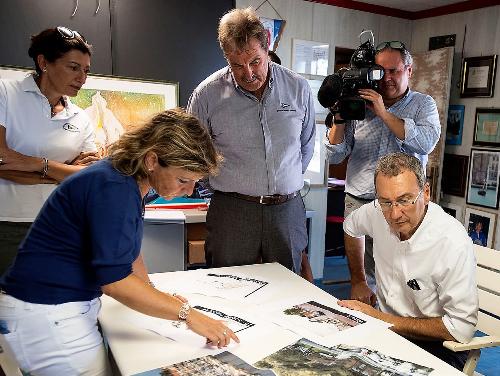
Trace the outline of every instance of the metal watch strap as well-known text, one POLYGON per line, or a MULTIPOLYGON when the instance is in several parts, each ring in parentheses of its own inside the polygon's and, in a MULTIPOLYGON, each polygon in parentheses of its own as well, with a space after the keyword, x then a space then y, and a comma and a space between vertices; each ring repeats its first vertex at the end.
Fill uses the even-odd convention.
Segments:
POLYGON ((188 304, 190 303, 184 303, 181 307, 179 311, 178 316, 179 320, 181 320, 185 321, 187 319, 191 306, 188 304))

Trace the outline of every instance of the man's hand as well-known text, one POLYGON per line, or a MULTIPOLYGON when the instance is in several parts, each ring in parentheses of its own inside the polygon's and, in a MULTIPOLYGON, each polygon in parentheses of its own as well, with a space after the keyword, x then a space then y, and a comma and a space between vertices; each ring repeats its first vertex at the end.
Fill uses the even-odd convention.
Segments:
POLYGON ((386 109, 381 94, 371 89, 359 89, 359 96, 367 101, 367 107, 374 112, 377 116, 382 117, 386 113, 386 109))
POLYGON ((375 305, 377 300, 375 295, 371 289, 367 285, 366 281, 362 281, 357 283, 353 283, 351 287, 351 299, 359 301, 364 303, 373 306, 375 305))
POLYGON ((340 306, 354 310, 359 311, 372 317, 374 317, 380 319, 381 317, 381 312, 370 305, 360 302, 356 300, 340 300, 337 302, 340 306))

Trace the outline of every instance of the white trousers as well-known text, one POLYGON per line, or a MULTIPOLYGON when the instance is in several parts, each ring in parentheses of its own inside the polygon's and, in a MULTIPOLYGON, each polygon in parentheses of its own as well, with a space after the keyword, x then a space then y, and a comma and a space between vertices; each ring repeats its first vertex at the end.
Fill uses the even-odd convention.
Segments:
POLYGON ((11 357, 16 359, 22 371, 34 376, 54 376, 63 375, 68 376, 75 375, 102 376, 111 374, 103 340, 97 326, 97 316, 100 310, 101 304, 99 299, 81 302, 72 302, 54 305, 34 304, 25 302, 1 292, 0 297, 0 332, 8 346, 3 350, 9 352, 11 357))

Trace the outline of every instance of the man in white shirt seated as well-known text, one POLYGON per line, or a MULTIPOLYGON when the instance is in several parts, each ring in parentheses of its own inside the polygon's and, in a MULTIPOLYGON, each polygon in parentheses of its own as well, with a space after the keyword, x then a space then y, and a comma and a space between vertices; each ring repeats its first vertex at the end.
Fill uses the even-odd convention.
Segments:
POLYGON ((369 235, 374 239, 374 255, 376 268, 377 292, 376 296, 380 310, 356 300, 339 301, 339 305, 363 312, 392 324, 392 329, 451 365, 461 370, 466 360, 467 353, 455 353, 442 347, 443 340, 470 341, 475 331, 478 311, 478 300, 475 276, 476 264, 470 239, 463 225, 453 217, 445 213, 440 206, 430 201, 430 189, 419 159, 403 153, 394 153, 381 158, 376 167, 374 179, 377 199, 359 208, 345 219, 344 228, 347 239, 346 246, 352 244, 361 250, 355 254, 348 252, 352 283, 366 283, 363 264, 364 236, 369 235))

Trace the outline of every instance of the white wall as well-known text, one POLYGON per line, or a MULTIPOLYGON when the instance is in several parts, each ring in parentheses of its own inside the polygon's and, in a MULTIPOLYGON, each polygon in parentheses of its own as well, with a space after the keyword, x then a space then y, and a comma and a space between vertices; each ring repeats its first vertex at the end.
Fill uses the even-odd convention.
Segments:
MULTIPOLYGON (((500 71, 496 76, 496 94, 494 98, 476 98, 460 99, 458 86, 460 79, 462 44, 464 35, 464 28, 467 24, 467 33, 463 52, 465 57, 500 54, 500 6, 489 7, 471 11, 413 21, 300 0, 271 0, 272 4, 287 23, 277 51, 284 66, 291 68, 292 38, 324 42, 330 45, 329 73, 333 72, 335 47, 356 48, 359 44, 358 34, 365 29, 371 29, 374 33, 376 43, 387 40, 401 40, 414 52, 422 52, 427 50, 429 37, 442 35, 457 34, 450 104, 465 104, 465 118, 462 145, 445 147, 447 153, 469 155, 472 144, 474 120, 476 107, 500 107, 500 71)), ((306 201, 306 207, 317 211, 314 222, 311 261, 315 278, 321 278, 323 274, 322 262, 324 255, 324 238, 325 226, 322 221, 326 213, 326 189, 313 186, 314 191, 306 201)), ((256 12, 261 16, 271 18, 280 18, 267 2, 256 12)), ((236 7, 243 8, 250 6, 255 9, 263 0, 236 0, 236 7)), ((442 199, 463 206, 465 211, 465 198, 446 196, 442 199)), ((500 231, 497 231, 496 242, 500 247, 500 231)), ((306 77, 318 79, 322 77, 306 77)), ((485 209, 497 213, 498 211, 485 209)))
MULTIPOLYGON (((500 108, 500 71, 497 67, 495 86, 495 94, 493 98, 460 98, 460 92, 459 88, 461 75, 461 65, 462 57, 484 56, 500 54, 500 6, 494 6, 465 12, 413 21, 412 30, 412 40, 411 47, 412 51, 419 52, 427 50, 429 37, 440 35, 456 34, 455 54, 452 79, 452 87, 450 97, 450 104, 460 104, 465 106, 464 127, 461 145, 447 145, 445 151, 447 153, 470 156, 473 138, 475 121, 475 112, 477 107, 491 107, 500 108), (465 26, 467 30, 464 42, 465 26)), ((450 202, 462 206, 465 214, 466 198, 449 195, 444 195, 442 201, 450 202)), ((495 249, 500 249, 500 226, 497 222, 497 228, 494 246, 495 249)), ((492 213, 499 214, 498 210, 479 207, 474 208, 492 213)))

